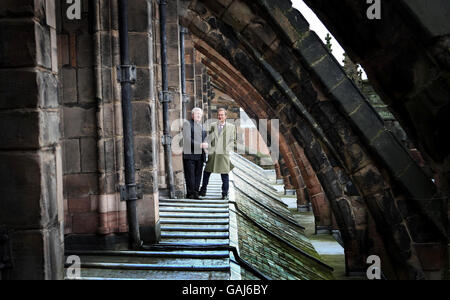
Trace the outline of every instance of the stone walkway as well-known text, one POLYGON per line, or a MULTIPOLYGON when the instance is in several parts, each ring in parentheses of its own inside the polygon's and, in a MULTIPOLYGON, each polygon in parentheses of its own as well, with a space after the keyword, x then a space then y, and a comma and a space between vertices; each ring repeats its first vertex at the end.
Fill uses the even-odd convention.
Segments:
MULTIPOLYGON (((145 251, 88 251, 65 253, 69 255, 77 255, 81 261, 81 280, 129 280, 255 280, 263 278, 299 280, 315 280, 332 279, 332 268, 322 260, 323 241, 318 244, 311 235, 312 244, 304 229, 296 220, 299 216, 295 216, 282 201, 283 193, 277 190, 275 175, 263 169, 235 153, 232 158, 235 168, 230 175, 230 200, 221 200, 221 175, 212 174, 206 197, 200 200, 184 199, 160 199, 161 242, 156 245, 145 247, 145 251)), ((306 216, 303 221, 308 220, 306 216)))
POLYGON ((227 200, 221 200, 221 180, 219 175, 212 175, 206 198, 201 200, 181 199, 160 199, 161 242, 147 251, 88 251, 67 253, 67 255, 79 255, 82 264, 81 279, 86 280, 125 280, 129 279, 156 280, 230 280, 230 251, 218 249, 229 245, 229 206, 227 200))

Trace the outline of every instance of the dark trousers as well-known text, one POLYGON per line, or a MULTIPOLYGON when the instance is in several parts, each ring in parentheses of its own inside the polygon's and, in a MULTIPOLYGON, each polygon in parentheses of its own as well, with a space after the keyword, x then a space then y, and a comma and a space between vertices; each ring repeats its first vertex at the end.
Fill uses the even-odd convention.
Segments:
MULTIPOLYGON (((222 182, 222 196, 224 196, 228 195, 229 189, 229 174, 221 174, 222 182)), ((209 180, 212 173, 207 172, 205 171, 203 175, 203 182, 201 192, 206 193, 208 184, 209 184, 209 180)))
POLYGON ((200 186, 203 167, 203 160, 199 159, 200 160, 190 160, 184 159, 183 161, 185 178, 187 190, 187 196, 191 196, 196 193, 198 193, 200 186))

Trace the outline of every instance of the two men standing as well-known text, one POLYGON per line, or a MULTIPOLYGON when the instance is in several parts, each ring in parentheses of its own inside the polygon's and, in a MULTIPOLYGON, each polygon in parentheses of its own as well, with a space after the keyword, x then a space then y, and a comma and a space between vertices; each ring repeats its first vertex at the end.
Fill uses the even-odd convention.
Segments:
POLYGON ((230 159, 230 152, 233 151, 236 144, 236 130, 235 126, 226 122, 227 118, 227 111, 224 109, 219 109, 218 114, 218 122, 213 124, 208 134, 203 130, 201 123, 201 118, 203 111, 199 108, 195 108, 192 112, 193 119, 190 123, 186 123, 183 129, 184 145, 184 151, 183 155, 187 193, 187 197, 197 199, 201 196, 205 197, 210 177, 212 173, 221 174, 222 180, 222 199, 228 199, 229 187, 229 174, 233 168, 230 159), (200 184, 202 168, 206 158, 205 149, 209 149, 208 160, 203 176, 203 183, 200 192, 198 192, 200 184), (191 124, 190 129, 187 125, 191 124))

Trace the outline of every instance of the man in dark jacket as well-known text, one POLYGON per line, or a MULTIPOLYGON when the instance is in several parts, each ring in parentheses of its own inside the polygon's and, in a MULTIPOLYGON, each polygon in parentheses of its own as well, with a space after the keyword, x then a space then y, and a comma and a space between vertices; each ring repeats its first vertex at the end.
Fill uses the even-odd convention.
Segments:
POLYGON ((187 199, 200 199, 198 194, 200 186, 203 166, 206 161, 205 149, 207 149, 208 145, 205 141, 207 137, 207 134, 202 125, 203 110, 199 108, 194 108, 192 111, 192 120, 184 123, 183 130, 183 158, 184 170, 187 192, 187 199))

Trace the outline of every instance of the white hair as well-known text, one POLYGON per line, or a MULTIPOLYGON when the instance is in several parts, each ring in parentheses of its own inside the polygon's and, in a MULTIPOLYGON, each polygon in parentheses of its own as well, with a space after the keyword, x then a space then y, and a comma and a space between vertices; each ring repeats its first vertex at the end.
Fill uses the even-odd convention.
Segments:
POLYGON ((197 112, 201 112, 199 113, 203 114, 203 109, 197 107, 193 109, 192 110, 192 115, 193 115, 197 112))

